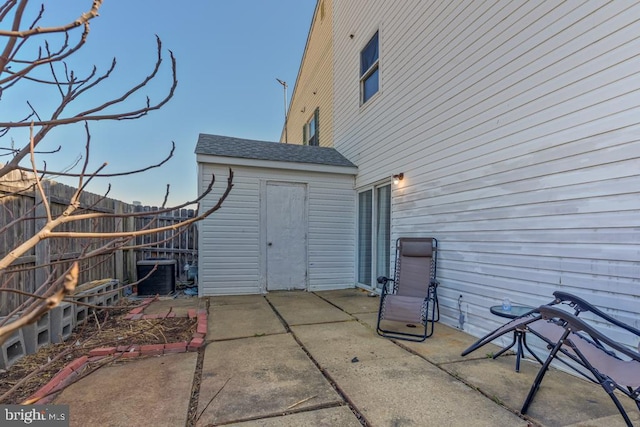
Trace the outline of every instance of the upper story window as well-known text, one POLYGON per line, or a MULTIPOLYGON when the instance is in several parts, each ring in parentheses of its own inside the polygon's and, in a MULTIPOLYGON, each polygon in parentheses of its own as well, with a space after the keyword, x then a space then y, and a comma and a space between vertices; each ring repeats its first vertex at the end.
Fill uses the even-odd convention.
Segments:
POLYGON ((303 128, 303 141, 305 145, 315 146, 319 146, 319 108, 316 108, 313 115, 311 117, 305 124, 303 128))
POLYGON ((379 90, 379 40, 378 33, 377 31, 367 44, 360 54, 360 83, 361 103, 364 104, 379 90))

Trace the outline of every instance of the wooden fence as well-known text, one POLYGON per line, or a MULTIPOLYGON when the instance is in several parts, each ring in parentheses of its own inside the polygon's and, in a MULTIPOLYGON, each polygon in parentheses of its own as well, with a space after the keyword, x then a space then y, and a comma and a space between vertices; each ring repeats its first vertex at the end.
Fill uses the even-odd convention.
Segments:
MULTIPOLYGON (((197 265, 197 231, 195 223, 179 233, 165 232, 136 238, 135 244, 149 243, 154 246, 127 250, 117 250, 110 253, 85 260, 81 264, 80 283, 114 277, 124 283, 137 281, 137 261, 152 258, 177 259, 180 274, 186 264, 197 265)), ((0 288, 13 288, 29 293, 42 293, 38 286, 51 277, 58 277, 81 254, 101 247, 112 239, 97 239, 53 238, 43 240, 14 261, 10 267, 0 273, 0 288)), ((45 206, 34 186, 34 181, 29 174, 17 171, 0 178, 0 258, 5 256, 36 233, 47 221, 45 206)), ((132 212, 148 212, 148 215, 132 217, 106 217, 72 222, 57 227, 55 231, 96 232, 104 233, 141 230, 150 224, 152 228, 176 224, 194 216, 195 210, 184 209, 161 215, 153 214, 159 208, 133 205, 89 193, 83 193, 80 202, 80 213, 93 213, 125 214, 132 212)), ((43 181, 43 186, 51 212, 54 218, 63 212, 76 189, 53 181, 43 181)), ((25 301, 26 297, 10 292, 0 292, 0 316, 6 315, 25 301)))

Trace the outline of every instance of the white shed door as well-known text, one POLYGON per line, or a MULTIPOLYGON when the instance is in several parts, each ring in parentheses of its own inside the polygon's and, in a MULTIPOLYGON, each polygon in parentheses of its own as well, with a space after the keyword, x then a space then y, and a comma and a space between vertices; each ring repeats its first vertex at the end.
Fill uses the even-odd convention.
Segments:
POLYGON ((266 236, 267 290, 277 290, 306 289, 307 261, 307 226, 306 203, 306 186, 302 184, 280 183, 267 183, 266 190, 266 236))

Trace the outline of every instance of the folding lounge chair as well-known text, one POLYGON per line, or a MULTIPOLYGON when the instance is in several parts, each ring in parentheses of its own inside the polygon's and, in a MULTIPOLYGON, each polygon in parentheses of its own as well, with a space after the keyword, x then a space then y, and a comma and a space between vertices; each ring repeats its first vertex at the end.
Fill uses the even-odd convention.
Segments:
MULTIPOLYGON (((545 342, 550 350, 557 343, 563 332, 561 327, 541 321, 540 310, 536 308, 527 313, 508 322, 481 338, 465 350, 460 355, 465 356, 505 334, 518 331, 523 334, 522 343, 540 364, 544 363, 540 357, 526 344, 526 333, 529 332, 541 339, 545 342)), ((565 292, 557 291, 553 293, 555 299, 546 305, 551 306, 562 304, 567 305, 573 309, 576 316, 583 312, 591 311, 597 315, 607 319, 613 323, 615 321, 595 307, 584 300, 574 295, 565 292)), ((514 335, 514 342, 505 347, 493 356, 494 359, 501 355, 507 350, 512 347, 515 342, 515 333, 514 335)), ((571 364, 567 365, 574 368, 571 364)), ((578 373, 584 374, 578 370, 578 373)), ((522 348, 520 352, 522 355, 522 348)))
POLYGON ((585 378, 602 386, 609 394, 629 426, 631 426, 629 419, 612 391, 618 389, 634 400, 640 409, 640 354, 625 347, 605 337, 577 316, 585 312, 591 312, 593 316, 604 322, 640 337, 640 331, 608 315, 583 299, 565 292, 558 291, 553 293, 555 300, 505 324, 480 339, 463 352, 464 356, 503 335, 518 329, 533 334, 543 340, 551 352, 544 362, 528 347, 527 348, 542 365, 521 410, 522 415, 526 413, 552 360, 561 362, 585 378), (558 308, 564 305, 570 307, 574 314, 558 308), (629 360, 624 360, 616 355, 616 351, 629 360), (574 323, 568 322, 569 317, 574 323))
MULTIPOLYGON (((613 401, 628 426, 633 426, 628 415, 614 392, 618 390, 633 400, 640 411, 640 353, 629 348, 611 339, 597 330, 586 322, 572 314, 552 306, 540 306, 539 312, 544 322, 562 328, 562 333, 560 338, 553 347, 549 355, 538 373, 521 410, 523 414, 527 411, 551 363, 560 353, 574 357, 593 375, 593 381, 601 385, 613 401)), ((611 318, 605 314, 604 319, 611 319, 613 324, 640 338, 640 331, 615 319, 611 318)))
POLYGON ((399 238, 396 242, 396 257, 395 270, 393 279, 381 276, 376 280, 383 285, 382 290, 377 325, 377 333, 382 336, 413 341, 423 341, 433 334, 434 325, 439 319, 439 307, 437 295, 437 287, 439 283, 436 279, 437 242, 436 238, 399 238), (383 321, 400 322, 410 327, 421 325, 423 333, 414 333, 394 330, 382 325, 383 321))
MULTIPOLYGON (((554 292, 555 300, 546 306, 555 306, 568 305, 573 311, 573 316, 578 316, 583 313, 590 312, 592 316, 602 322, 609 324, 611 327, 630 332, 635 335, 638 335, 638 330, 610 316, 590 303, 583 299, 574 295, 560 291, 554 292)), ((539 322, 531 323, 528 330, 545 341, 549 350, 553 349, 556 344, 561 340, 564 332, 564 328, 560 327, 557 323, 544 321, 544 318, 539 322)), ((555 357, 556 360, 563 363, 570 368, 587 379, 593 382, 599 383, 598 379, 594 377, 589 369, 572 349, 570 346, 562 346, 559 350, 555 357)), ((543 363, 540 359, 536 357, 541 364, 543 363)))
MULTIPOLYGON (((513 346, 516 341, 516 332, 520 333, 522 337, 518 344, 522 343, 533 356, 542 364, 544 362, 529 347, 526 342, 526 332, 530 331, 529 326, 541 320, 538 309, 534 309, 529 312, 508 322, 481 338, 461 353, 461 356, 465 356, 483 346, 491 342, 505 334, 513 332, 514 334, 513 342, 493 355, 493 359, 498 357, 513 346)), ((523 349, 519 348, 518 354, 523 354, 523 349)))

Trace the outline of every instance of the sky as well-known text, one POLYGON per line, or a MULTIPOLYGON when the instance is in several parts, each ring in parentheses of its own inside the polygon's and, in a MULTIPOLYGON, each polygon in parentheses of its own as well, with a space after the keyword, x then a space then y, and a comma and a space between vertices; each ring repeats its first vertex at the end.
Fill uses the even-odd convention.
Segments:
MULTIPOLYGON (((169 49, 176 56, 178 85, 175 96, 161 109, 137 120, 92 122, 89 126, 91 136, 90 171, 107 161, 106 174, 141 168, 159 162, 170 152, 172 140, 176 145, 175 155, 161 168, 126 177, 102 178, 91 183, 86 191, 103 194, 111 183, 109 197, 127 202, 139 201, 144 205, 161 205, 168 183, 170 187, 168 205, 173 206, 197 198, 197 166, 194 151, 199 133, 206 133, 269 141, 279 141, 284 121, 284 88, 276 79, 288 82, 287 96, 291 97, 317 0, 193 0, 182 2, 163 0, 104 0, 99 16, 91 21, 91 30, 86 45, 66 62, 69 68, 84 77, 94 65, 104 73, 115 56, 117 65, 112 77, 77 100, 68 112, 82 111, 119 96, 144 79, 152 71, 156 58, 156 34, 162 39, 164 60, 161 71, 153 83, 142 89, 132 102, 111 111, 136 109, 145 104, 146 95, 154 102, 164 98, 171 84, 169 49)), ((0 102, 0 121, 18 121, 29 111, 27 101, 45 118, 59 101, 59 94, 36 84, 21 82, 3 93, 0 102)), ((46 162, 47 170, 61 170, 69 167, 79 155, 83 156, 86 138, 83 124, 60 127, 50 133, 40 146, 40 150, 50 150, 62 145, 62 152, 37 155, 39 168, 46 162)), ((71 21, 91 7, 92 0, 46 0, 33 3, 37 7, 44 2, 45 10, 41 25, 60 25, 71 21)), ((0 146, 21 145, 28 141, 28 133, 23 129, 0 138, 0 146)), ((78 180, 69 178, 55 178, 60 182, 74 186, 78 180)), ((24 16, 34 17, 33 7, 24 16)), ((7 28, 8 23, 2 22, 0 28, 7 28)), ((227 177, 219 177, 220 186, 227 177)))

